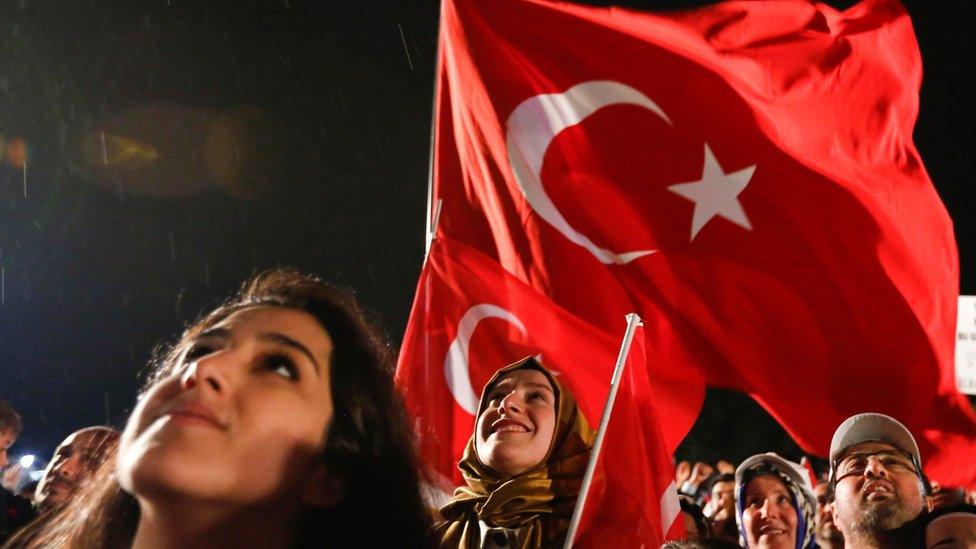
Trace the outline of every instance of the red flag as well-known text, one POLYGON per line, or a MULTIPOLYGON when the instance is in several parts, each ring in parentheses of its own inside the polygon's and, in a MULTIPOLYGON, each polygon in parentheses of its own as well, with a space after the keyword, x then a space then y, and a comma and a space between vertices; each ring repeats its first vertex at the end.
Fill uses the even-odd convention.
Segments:
POLYGON ((654 14, 535 0, 444 0, 442 17, 434 156, 435 197, 444 200, 438 231, 479 249, 572 314, 605 331, 634 308, 646 320, 648 345, 676 369, 698 369, 711 384, 743 390, 758 400, 809 453, 825 455, 833 429, 847 416, 864 411, 884 412, 901 420, 917 435, 929 474, 948 483, 976 486, 976 416, 954 386, 952 359, 958 268, 951 224, 911 141, 921 75, 920 58, 907 13, 895 0, 866 1, 843 12, 810 1, 728 2, 693 12, 654 14))
POLYGON ((686 536, 680 513, 671 454, 667 449, 648 372, 642 328, 637 327, 625 365, 596 466, 593 483, 585 501, 580 526, 574 541, 574 547, 658 547, 666 541, 686 536))
POLYGON ((616 351, 614 338, 569 315, 526 284, 506 273, 497 264, 478 252, 448 239, 439 239, 433 245, 422 273, 398 363, 396 379, 404 394, 408 410, 415 419, 420 433, 420 450, 426 464, 438 474, 441 490, 450 491, 462 482, 457 465, 466 443, 473 432, 478 399, 484 385, 497 369, 529 355, 541 355, 541 362, 559 374, 561 381, 568 385, 581 409, 593 426, 597 425, 607 394, 616 351))

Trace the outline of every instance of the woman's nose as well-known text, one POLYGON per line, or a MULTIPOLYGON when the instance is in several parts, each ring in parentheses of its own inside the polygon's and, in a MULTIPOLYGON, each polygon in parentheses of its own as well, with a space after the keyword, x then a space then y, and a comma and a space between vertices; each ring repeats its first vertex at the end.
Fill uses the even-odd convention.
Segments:
POLYGON ((227 352, 219 351, 189 362, 181 380, 182 385, 186 390, 196 387, 217 392, 221 392, 227 387, 228 375, 223 371, 226 367, 223 363, 227 361, 227 352))
POLYGON ((760 510, 763 517, 778 517, 778 508, 773 503, 770 499, 766 499, 763 505, 760 510))
POLYGON ((522 405, 516 391, 512 391, 503 397, 499 405, 499 414, 515 412, 522 413, 522 405))

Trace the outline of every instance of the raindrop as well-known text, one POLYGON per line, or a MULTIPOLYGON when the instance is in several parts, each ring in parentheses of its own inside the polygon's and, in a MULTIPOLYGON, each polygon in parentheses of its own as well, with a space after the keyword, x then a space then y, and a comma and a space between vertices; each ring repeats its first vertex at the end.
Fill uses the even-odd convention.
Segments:
POLYGON ((168 237, 170 253, 172 262, 175 264, 176 260, 175 246, 175 242, 174 235, 172 231, 168 232, 168 237))
POLYGON ((371 268, 367 268, 367 270, 366 271, 370 281, 375 294, 380 294, 379 290, 377 285, 371 268))
POLYGON ((398 27, 401 39, 410 69, 412 71, 414 70, 414 66, 411 57, 409 49, 407 45, 405 35, 402 24, 398 23, 397 26, 398 27))
POLYGON ((179 320, 180 317, 180 310, 183 297, 186 288, 181 288, 177 293, 175 301, 175 309, 176 315, 179 320))
POLYGON ((108 164, 107 157, 107 152, 105 132, 102 130, 100 133, 100 142, 101 146, 103 166, 108 164))

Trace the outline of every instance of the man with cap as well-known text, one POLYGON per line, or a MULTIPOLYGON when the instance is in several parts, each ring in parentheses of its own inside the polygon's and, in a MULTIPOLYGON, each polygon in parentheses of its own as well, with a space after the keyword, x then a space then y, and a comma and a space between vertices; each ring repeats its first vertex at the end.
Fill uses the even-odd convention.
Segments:
POLYGON ((830 448, 830 469, 829 488, 832 494, 832 513, 834 522, 843 534, 846 548, 889 548, 910 547, 919 545, 918 520, 924 509, 927 482, 922 471, 918 447, 912 435, 900 422, 886 415, 875 413, 864 413, 850 417, 839 426, 833 437, 830 448))

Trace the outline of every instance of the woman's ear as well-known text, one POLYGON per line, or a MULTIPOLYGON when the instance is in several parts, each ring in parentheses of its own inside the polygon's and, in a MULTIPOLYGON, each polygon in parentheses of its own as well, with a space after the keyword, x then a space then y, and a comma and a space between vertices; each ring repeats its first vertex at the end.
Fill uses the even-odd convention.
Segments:
POLYGON ((304 504, 315 507, 328 508, 334 507, 340 503, 344 496, 342 484, 335 476, 328 473, 325 464, 318 464, 312 473, 308 481, 302 489, 301 500, 304 504))

